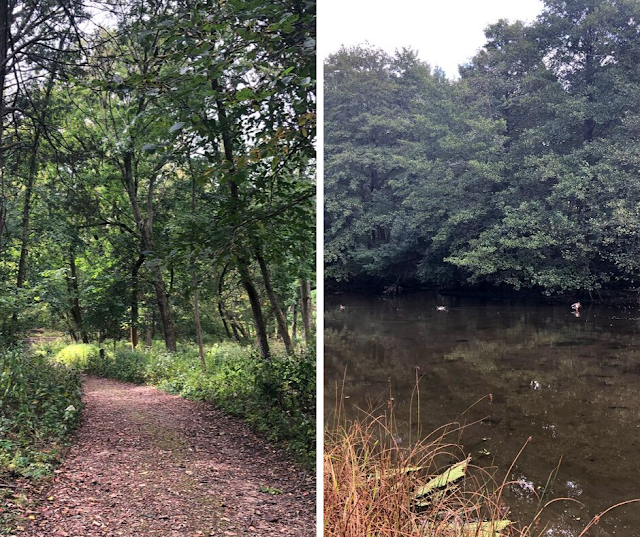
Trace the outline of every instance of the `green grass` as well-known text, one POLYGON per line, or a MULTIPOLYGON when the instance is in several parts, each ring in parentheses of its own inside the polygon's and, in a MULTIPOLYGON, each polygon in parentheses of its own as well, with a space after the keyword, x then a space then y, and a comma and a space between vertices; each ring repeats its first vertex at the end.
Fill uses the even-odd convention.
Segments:
POLYGON ((144 350, 134 350, 121 346, 114 351, 105 349, 104 359, 100 358, 97 347, 72 345, 57 351, 57 359, 71 367, 91 374, 130 382, 156 385, 162 390, 194 400, 207 402, 231 415, 240 417, 270 440, 283 446, 298 460, 310 468, 315 464, 315 355, 311 353, 289 358, 285 353, 277 353, 266 363, 250 348, 231 343, 219 343, 209 347, 206 356, 206 373, 202 372, 196 347, 182 345, 177 353, 169 354, 160 346, 144 350))
POLYGON ((63 347, 55 356, 55 361, 71 368, 82 370, 86 369, 90 359, 94 359, 98 357, 99 351, 98 347, 88 344, 73 344, 63 347))

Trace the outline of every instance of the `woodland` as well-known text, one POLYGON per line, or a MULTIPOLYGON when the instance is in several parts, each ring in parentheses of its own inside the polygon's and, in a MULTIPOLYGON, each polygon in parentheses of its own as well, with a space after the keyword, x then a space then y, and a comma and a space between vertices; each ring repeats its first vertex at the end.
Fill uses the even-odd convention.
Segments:
POLYGON ((44 478, 59 464, 68 434, 80 423, 82 373, 158 386, 168 392, 213 404, 229 414, 241 417, 304 464, 312 460, 315 447, 315 2, 300 0, 269 2, 239 0, 219 1, 144 0, 85 3, 73 0, 0 0, 0 449, 0 494, 10 494, 9 507, 22 505, 12 480, 44 478))
POLYGON ((607 292, 636 299, 640 276, 640 70, 640 3, 628 0, 545 0, 542 14, 531 24, 501 20, 487 28, 485 45, 452 79, 419 59, 416 51, 404 49, 390 55, 372 46, 346 47, 329 57, 325 65, 325 257, 328 287, 383 290, 428 286, 452 290, 502 290, 543 295, 573 294, 595 298, 607 292))

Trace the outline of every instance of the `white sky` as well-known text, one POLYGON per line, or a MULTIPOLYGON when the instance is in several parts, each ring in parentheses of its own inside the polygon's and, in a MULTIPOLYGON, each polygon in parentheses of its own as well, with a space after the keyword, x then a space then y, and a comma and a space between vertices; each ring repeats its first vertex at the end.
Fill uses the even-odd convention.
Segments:
POLYGON ((542 10, 543 4, 541 0, 378 0, 318 0, 318 50, 322 60, 339 49, 341 45, 355 45, 367 42, 390 53, 402 47, 410 47, 418 51, 420 58, 431 65, 442 67, 450 78, 457 76, 457 67, 471 58, 485 42, 483 29, 502 18, 512 21, 521 20, 531 23, 542 10))

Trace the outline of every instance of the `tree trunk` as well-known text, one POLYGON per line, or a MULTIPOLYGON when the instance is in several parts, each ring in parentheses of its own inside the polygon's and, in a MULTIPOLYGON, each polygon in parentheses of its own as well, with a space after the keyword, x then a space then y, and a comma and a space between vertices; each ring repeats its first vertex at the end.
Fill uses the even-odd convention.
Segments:
POLYGON ((302 319, 305 340, 308 346, 312 343, 313 323, 310 281, 304 278, 301 282, 302 319))
MULTIPOLYGON (((234 327, 235 330, 240 334, 241 338, 241 339, 246 341, 250 339, 251 334, 246 332, 242 324, 237 319, 233 318, 232 319, 232 323, 234 327)), ((240 337, 239 340, 240 342, 240 337)))
POLYGON ((298 321, 298 311, 299 301, 296 297, 296 300, 293 306, 293 310, 292 314, 293 318, 292 327, 292 339, 296 340, 295 339, 297 335, 298 321))
MULTIPOLYGON (((154 252, 152 233, 153 219, 152 204, 154 179, 150 181, 147 203, 147 215, 144 219, 138 203, 136 188, 133 173, 133 157, 131 153, 126 153, 123 160, 123 178, 141 240, 143 251, 154 252)), ((169 302, 160 264, 156 262, 151 268, 157 304, 161 319, 166 348, 172 352, 176 352, 177 345, 174 327, 170 312, 169 302)))
MULTIPOLYGON (((258 346, 261 357, 267 361, 270 357, 270 352, 267 333, 262 312, 259 296, 251 278, 248 261, 240 246, 237 252, 237 266, 242 284, 246 291, 250 302, 258 346)), ((229 166, 229 186, 231 198, 230 211, 232 218, 238 218, 240 209, 240 201, 238 185, 235 180, 236 169, 233 154, 233 145, 231 127, 226 114, 226 109, 222 100, 219 95, 219 86, 217 80, 212 80, 212 89, 216 94, 216 107, 218 112, 219 122, 223 143, 225 159, 229 166)))
MULTIPOLYGON (((218 311, 226 333, 229 339, 233 339, 227 320, 227 316, 225 312, 222 295, 223 284, 225 275, 228 268, 228 264, 224 265, 222 272, 218 275, 216 268, 214 263, 213 269, 214 279, 215 282, 214 287, 217 293, 217 299, 218 311)), ((234 331, 235 337, 238 340, 237 332, 234 331)))
POLYGON ((259 264, 267 294, 271 303, 272 309, 276 320, 278 332, 284 343, 287 354, 292 355, 294 354, 294 350, 288 330, 286 319, 286 317, 279 304, 278 299, 272 287, 267 264, 260 252, 256 249, 255 257, 259 264))
POLYGON ((5 88, 8 63, 7 62, 8 57, 11 27, 11 16, 9 0, 0 0, 0 253, 2 252, 3 236, 5 225, 6 209, 5 205, 4 170, 4 151, 3 147, 4 141, 4 118, 6 105, 5 92, 5 88))
POLYGON ((250 272, 245 259, 239 257, 238 262, 238 268, 242 284, 246 291, 250 302, 253 318, 253 322, 256 333, 256 338, 261 357, 266 360, 270 359, 270 351, 268 341, 267 330, 258 294, 250 276, 250 272))
POLYGON ((238 330, 238 325, 236 321, 235 320, 231 320, 231 327, 233 331, 233 334, 237 342, 240 343, 241 339, 240 334, 238 330))
POLYGON ((83 326, 81 308, 79 302, 79 290, 77 272, 75 260, 75 255, 71 247, 69 260, 70 276, 67 280, 68 285, 71 295, 71 314, 78 331, 79 332, 83 343, 89 343, 88 335, 83 326))
POLYGON ((195 270, 192 270, 192 284, 194 295, 194 317, 196 330, 196 334, 201 365, 203 372, 206 371, 206 365, 203 341, 199 307, 199 293, 195 270))
POLYGON ((156 299, 160 316, 166 348, 171 352, 177 352, 177 342, 173 324, 170 313, 168 298, 161 272, 161 267, 158 265, 151 270, 154 277, 153 284, 156 296, 156 299))
MULTIPOLYGON (((199 354, 202 370, 204 373, 206 370, 206 365, 202 333, 199 305, 199 293, 195 267, 195 265, 191 272, 192 280, 192 285, 194 296, 194 316, 196 331, 196 336, 199 350, 199 354)), ((189 161, 190 168, 192 177, 191 208, 193 216, 195 217, 196 205, 196 184, 195 177, 191 168, 191 161, 189 161)), ((193 253, 194 247, 192 243, 191 247, 193 253)), ((172 282, 173 280, 173 269, 172 271, 172 282)))
MULTIPOLYGON (((21 246, 16 283, 17 289, 23 289, 26 273, 26 265, 29 245, 30 227, 31 200, 38 167, 38 161, 37 157, 40 143, 41 132, 38 126, 35 133, 31 156, 30 157, 29 170, 27 180, 25 187, 25 194, 23 206, 21 246)), ((16 331, 18 320, 18 312, 14 311, 12 316, 11 329, 11 335, 16 331)))
POLYGON ((130 343, 133 349, 137 348, 139 341, 139 337, 138 333, 139 327, 139 270, 145 259, 145 255, 140 255, 137 261, 133 266, 131 275, 130 306, 130 343))
POLYGON ((221 300, 219 299, 217 303, 218 307, 218 311, 224 327, 228 339, 233 339, 233 335, 231 333, 229 329, 229 326, 227 322, 224 314, 221 300))

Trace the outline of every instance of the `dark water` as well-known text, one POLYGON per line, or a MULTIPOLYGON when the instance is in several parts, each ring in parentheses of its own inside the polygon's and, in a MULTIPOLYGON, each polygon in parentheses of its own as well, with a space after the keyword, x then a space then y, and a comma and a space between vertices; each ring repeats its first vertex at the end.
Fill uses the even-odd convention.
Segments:
MULTIPOLYGON (((436 296, 430 292, 395 298, 349 295, 328 296, 325 302, 325 412, 328 420, 335 405, 335 386, 345 378, 346 411, 386 401, 391 385, 402 435, 408 435, 409 405, 417 366, 421 375, 422 428, 425 432, 457 419, 477 400, 492 393, 492 401, 486 399, 463 415, 466 422, 485 420, 466 429, 461 439, 466 453, 471 453, 475 464, 500 467, 504 474, 529 436, 533 437, 508 478, 542 488, 561 459, 559 474, 553 483, 553 497, 570 497, 582 503, 565 501, 548 507, 542 520, 550 526, 541 535, 575 537, 593 516, 622 501, 640 497, 640 310, 583 306, 580 318, 571 314, 570 305, 549 305, 519 301, 496 302, 436 296), (447 312, 436 311, 437 304, 447 305, 447 312)), ((640 537, 640 504, 633 504, 612 511, 587 535, 640 537)), ((539 502, 523 487, 511 487, 506 499, 512 511, 511 517, 528 523, 532 518, 539 502)))

